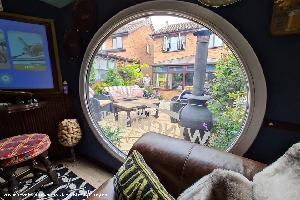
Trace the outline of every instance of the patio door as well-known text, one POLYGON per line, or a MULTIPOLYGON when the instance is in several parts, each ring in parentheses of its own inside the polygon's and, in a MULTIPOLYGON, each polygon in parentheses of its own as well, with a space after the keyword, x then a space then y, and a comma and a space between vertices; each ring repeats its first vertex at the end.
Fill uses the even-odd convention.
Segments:
POLYGON ((167 84, 168 88, 166 89, 173 90, 182 90, 184 85, 182 84, 184 83, 183 80, 183 73, 170 73, 172 74, 168 74, 168 80, 167 84))

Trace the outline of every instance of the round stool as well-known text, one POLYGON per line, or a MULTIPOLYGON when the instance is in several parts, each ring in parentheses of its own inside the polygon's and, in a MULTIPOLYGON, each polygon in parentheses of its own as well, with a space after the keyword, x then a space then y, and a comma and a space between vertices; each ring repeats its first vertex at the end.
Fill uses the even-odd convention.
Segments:
MULTIPOLYGON (((17 193, 19 180, 25 176, 33 172, 35 176, 37 161, 36 163, 36 159, 40 159, 47 171, 47 175, 54 184, 58 184, 58 177, 56 172, 52 168, 51 163, 48 158, 48 154, 47 151, 50 146, 51 142, 48 135, 35 133, 36 134, 28 134, 20 135, 0 140, 0 168, 2 168, 2 175, 8 185, 9 193, 13 194, 17 193), (22 163, 27 162, 31 162, 31 166, 29 170, 20 174, 18 177, 15 172, 17 168, 18 164, 22 163)), ((30 187, 30 191, 26 191, 27 193, 32 192, 40 188, 40 187, 47 182, 44 181, 42 184, 40 183, 35 186, 30 187)))

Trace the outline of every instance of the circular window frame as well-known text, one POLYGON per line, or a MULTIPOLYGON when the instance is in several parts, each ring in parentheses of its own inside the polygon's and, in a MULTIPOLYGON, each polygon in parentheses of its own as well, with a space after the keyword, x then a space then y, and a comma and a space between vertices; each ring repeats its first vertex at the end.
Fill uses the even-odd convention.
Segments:
POLYGON ((86 50, 81 67, 79 82, 79 91, 81 104, 84 115, 93 133, 102 146, 114 157, 123 162, 127 156, 109 141, 104 134, 99 126, 97 126, 93 119, 88 107, 88 95, 89 87, 87 83, 89 76, 89 72, 90 64, 94 61, 95 54, 106 39, 115 31, 122 26, 134 20, 151 15, 168 15, 186 18, 197 23, 202 24, 217 33, 220 38, 227 43, 228 47, 234 52, 237 58, 244 68, 248 78, 249 90, 249 112, 239 136, 226 151, 239 155, 243 155, 250 147, 257 135, 262 124, 266 108, 267 94, 267 90, 264 75, 259 61, 254 51, 250 45, 240 32, 235 27, 222 17, 210 10, 195 4, 181 1, 160 0, 141 3, 128 8, 118 13, 105 23, 96 33, 90 42, 86 50))

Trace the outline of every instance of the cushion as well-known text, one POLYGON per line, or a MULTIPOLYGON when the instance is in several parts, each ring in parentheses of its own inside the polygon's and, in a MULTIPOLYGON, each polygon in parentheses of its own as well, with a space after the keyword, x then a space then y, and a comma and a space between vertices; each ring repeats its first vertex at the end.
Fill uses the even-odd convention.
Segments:
POLYGON ((159 181, 158 177, 155 174, 151 169, 145 162, 142 156, 138 151, 134 150, 128 157, 125 162, 122 166, 118 171, 114 178, 114 186, 117 197, 118 200, 141 200, 139 199, 148 200, 156 199, 161 200, 173 200, 174 198, 170 195, 159 181))
POLYGON ((282 156, 276 161, 264 169, 263 171, 256 174, 253 179, 254 186, 253 187, 253 191, 255 196, 255 200, 280 200, 284 199, 289 200, 300 200, 300 143, 296 143, 282 156))
POLYGON ((178 198, 178 200, 252 200, 252 183, 246 178, 241 174, 232 171, 220 169, 215 169, 213 172, 203 177, 182 193, 178 198))
POLYGON ((144 94, 143 89, 139 88, 133 88, 132 91, 132 95, 133 97, 137 97, 142 98, 144 94))
POLYGON ((14 165, 25 161, 35 157, 46 151, 49 147, 51 143, 50 139, 49 139, 48 135, 35 133, 36 134, 28 134, 20 135, 0 140, 0 167, 5 167, 14 165))

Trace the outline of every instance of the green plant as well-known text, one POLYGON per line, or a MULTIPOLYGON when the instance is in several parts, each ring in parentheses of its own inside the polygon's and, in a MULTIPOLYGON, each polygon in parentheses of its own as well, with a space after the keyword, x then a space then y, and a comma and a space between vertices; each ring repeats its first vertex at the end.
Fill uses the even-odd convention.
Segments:
POLYGON ((114 145, 118 146, 120 145, 120 141, 122 137, 120 136, 123 134, 120 128, 115 128, 115 129, 111 127, 107 126, 103 126, 102 129, 105 135, 114 145))
POLYGON ((154 91, 152 87, 151 86, 147 86, 146 88, 145 86, 144 93, 145 97, 148 98, 154 97, 155 93, 154 95, 154 91))
POLYGON ((106 76, 106 80, 105 83, 110 86, 122 86, 124 85, 124 81, 120 75, 119 75, 117 71, 113 69, 109 69, 107 72, 106 76))
POLYGON ((234 139, 238 134, 244 118, 246 109, 247 99, 246 77, 245 76, 238 61, 232 53, 228 52, 217 62, 216 68, 215 77, 211 84, 211 93, 212 99, 208 103, 208 109, 212 112, 214 120, 214 126, 212 130, 213 135, 210 141, 210 146, 218 149, 223 150, 227 149, 234 139))
POLYGON ((90 67, 89 78, 89 83, 90 85, 94 84, 96 80, 95 69, 94 65, 92 65, 91 69, 90 67))
POLYGON ((145 68, 149 66, 147 64, 131 63, 130 64, 122 65, 119 66, 117 70, 118 73, 123 80, 124 81, 124 85, 128 86, 136 84, 143 76, 143 74, 141 71, 142 68, 145 68))
POLYGON ((105 82, 97 82, 99 83, 95 83, 92 85, 92 89, 93 89, 95 93, 100 94, 102 94, 104 88, 110 86, 105 82))

